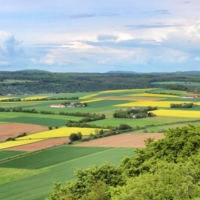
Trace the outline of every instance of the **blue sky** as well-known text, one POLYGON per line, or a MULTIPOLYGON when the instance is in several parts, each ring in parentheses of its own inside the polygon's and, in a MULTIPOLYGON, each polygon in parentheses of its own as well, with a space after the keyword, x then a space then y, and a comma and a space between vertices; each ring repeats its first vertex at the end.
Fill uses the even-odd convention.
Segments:
POLYGON ((144 0, 139 2, 138 0, 103 0, 99 1, 89 0, 29 0, 0 0, 0 71, 11 71, 29 69, 38 69, 56 72, 99 72, 116 71, 155 72, 168 72, 179 71, 200 70, 200 0, 169 0, 165 2, 158 0, 144 0))

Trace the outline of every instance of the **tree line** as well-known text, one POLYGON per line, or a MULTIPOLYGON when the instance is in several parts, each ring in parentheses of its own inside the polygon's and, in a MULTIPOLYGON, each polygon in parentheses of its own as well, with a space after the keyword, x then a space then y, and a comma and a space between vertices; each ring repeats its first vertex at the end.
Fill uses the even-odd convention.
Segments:
POLYGON ((2 102, 13 102, 28 101, 46 101, 61 100, 75 100, 80 98, 78 97, 58 97, 56 98, 52 97, 50 98, 38 98, 38 99, 36 98, 32 99, 18 98, 14 98, 4 99, 0 100, 2 102))
POLYGON ((157 116, 153 113, 148 111, 150 111, 157 110, 157 106, 146 106, 148 107, 130 108, 126 108, 118 110, 117 110, 113 113, 113 117, 116 118, 135 118, 135 119, 148 117, 152 117, 157 116))
POLYGON ((42 110, 43 111, 38 111, 35 109, 25 109, 21 107, 17 108, 6 108, 0 107, 0 112, 20 112, 29 113, 42 114, 55 115, 59 115, 74 116, 83 117, 83 119, 77 121, 73 120, 68 120, 67 125, 72 126, 69 124, 78 124, 88 122, 94 121, 101 120, 106 118, 105 114, 93 113, 88 113, 74 112, 76 113, 64 112, 62 111, 58 113, 58 114, 52 111, 48 111, 42 110))
POLYGON ((196 105, 193 103, 171 103, 170 106, 170 108, 192 108, 196 105))

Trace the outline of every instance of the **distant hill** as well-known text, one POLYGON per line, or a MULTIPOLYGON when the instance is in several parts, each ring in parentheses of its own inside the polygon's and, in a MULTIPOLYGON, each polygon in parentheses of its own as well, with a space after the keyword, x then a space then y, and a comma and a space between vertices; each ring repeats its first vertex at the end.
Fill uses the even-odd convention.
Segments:
MULTIPOLYGON (((173 82, 177 81, 182 82, 191 82, 200 83, 200 71, 195 71, 167 73, 139 73, 131 71, 110 71, 106 73, 58 73, 50 72, 42 70, 32 70, 24 70, 12 72, 11 71, 7 72, 0 72, 0 95, 14 94, 29 94, 60 93, 89 92, 107 90, 123 89, 138 88, 150 88, 155 87, 155 82, 173 82)), ((200 93, 200 87, 195 87, 194 91, 191 85, 187 87, 187 92, 190 87, 190 92, 195 93, 193 92, 200 93)))

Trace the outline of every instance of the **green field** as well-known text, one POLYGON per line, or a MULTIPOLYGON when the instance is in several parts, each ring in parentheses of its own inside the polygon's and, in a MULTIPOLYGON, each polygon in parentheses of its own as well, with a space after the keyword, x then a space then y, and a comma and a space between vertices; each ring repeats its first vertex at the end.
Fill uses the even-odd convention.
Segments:
POLYGON ((79 120, 83 118, 81 117, 69 116, 55 115, 37 114, 26 113, 22 113, 16 112, 18 113, 13 113, 5 112, 7 113, 0 112, 0 121, 5 122, 11 122, 24 123, 41 125, 48 126, 65 126, 67 122, 67 120, 79 120))
POLYGON ((11 151, 1 150, 0 153, 0 161, 4 159, 5 159, 15 156, 26 153, 23 151, 11 151))
MULTIPOLYGON (((110 162, 114 164, 118 165, 121 159, 125 156, 130 156, 134 154, 133 149, 131 148, 118 148, 82 147, 62 146, 62 147, 46 150, 41 152, 26 156, 4 163, 0 164, 0 170, 9 171, 12 177, 16 170, 24 173, 24 177, 20 175, 18 180, 7 182, 5 175, 0 174, 0 180, 4 177, 5 184, 0 185, 0 199, 13 200, 19 199, 22 200, 35 200, 44 199, 49 193, 53 186, 53 182, 58 181, 63 183, 74 178, 73 173, 75 169, 81 169, 86 168, 92 165, 99 165, 105 162, 110 162), (28 177, 28 173, 31 175, 28 177)), ((7 178, 9 181, 10 177, 8 173, 7 178)))
POLYGON ((127 124, 133 127, 138 127, 136 126, 142 127, 150 125, 162 125, 166 123, 175 123, 187 121, 185 122, 191 122, 199 119, 191 118, 173 117, 153 117, 151 118, 132 119, 128 119, 114 118, 102 120, 91 122, 89 123, 104 126, 118 126, 121 124, 127 124))

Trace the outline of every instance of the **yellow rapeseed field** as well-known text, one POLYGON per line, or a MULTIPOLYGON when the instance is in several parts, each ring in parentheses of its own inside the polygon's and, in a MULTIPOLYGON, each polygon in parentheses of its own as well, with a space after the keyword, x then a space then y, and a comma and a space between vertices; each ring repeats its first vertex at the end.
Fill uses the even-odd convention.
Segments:
MULTIPOLYGON (((184 102, 175 101, 135 101, 137 102, 132 102, 121 104, 116 105, 114 106, 127 107, 132 107, 136 106, 140 107, 151 106, 163 107, 167 107, 169 108, 171 103, 180 104, 180 103, 184 103, 184 102)), ((185 103, 192 103, 190 102, 185 102, 185 103)))
POLYGON ((165 116, 169 117, 167 116, 176 117, 184 117, 191 118, 189 117, 194 118, 200 118, 200 116, 199 111, 194 111, 178 110, 154 110, 156 111, 151 111, 155 114, 157 115, 155 116, 165 116))
POLYGON ((14 97, 2 97, 1 99, 0 97, 0 101, 3 100, 11 99, 12 98, 16 98, 14 97))
POLYGON ((0 149, 4 149, 13 147, 23 145, 32 143, 40 141, 42 141, 42 139, 35 139, 33 140, 29 139, 27 140, 23 140, 9 141, 1 143, 0 144, 0 149))
POLYGON ((88 99, 98 95, 98 93, 94 94, 92 94, 81 97, 78 99, 88 99))
POLYGON ((139 97, 137 96, 142 97, 157 97, 170 98, 170 97, 172 98, 176 98, 180 97, 177 95, 173 95, 161 94, 156 94, 146 93, 142 93, 140 94, 136 94, 124 95, 127 96, 134 96, 132 97, 136 96, 139 97))
POLYGON ((41 99, 48 98, 48 96, 34 96, 32 97, 23 98, 20 100, 32 100, 41 99))
POLYGON ((90 133, 95 133, 96 128, 85 128, 69 127, 62 127, 62 128, 50 130, 37 133, 33 134, 23 137, 17 139, 17 140, 21 140, 38 139, 46 139, 51 138, 66 137, 70 135, 71 133, 75 133, 80 132, 83 134, 81 135, 90 135, 90 133))

